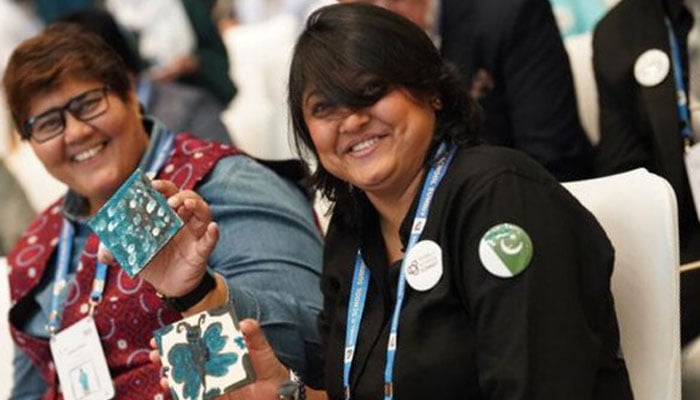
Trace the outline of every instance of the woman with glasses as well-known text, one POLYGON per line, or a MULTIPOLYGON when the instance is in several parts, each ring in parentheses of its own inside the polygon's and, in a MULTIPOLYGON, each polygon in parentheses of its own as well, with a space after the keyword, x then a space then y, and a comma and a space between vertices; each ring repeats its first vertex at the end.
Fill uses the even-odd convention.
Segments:
MULTIPOLYGON (((319 319, 324 365, 323 395, 332 399, 551 400, 619 400, 632 398, 625 363, 620 351, 617 324, 609 285, 614 256, 612 247, 597 221, 558 182, 533 160, 513 150, 480 144, 477 136, 479 114, 473 100, 460 84, 453 68, 444 62, 427 35, 410 21, 385 9, 365 4, 342 4, 325 7, 311 14, 292 55, 288 100, 297 142, 320 161, 312 180, 335 204, 325 243, 322 288, 325 303, 319 319)), ((287 371, 272 355, 254 321, 241 322, 258 375, 256 383, 229 398, 252 400, 273 399, 275 387, 287 394, 287 371)))
POLYGON ((164 399, 171 395, 159 385, 160 369, 147 360, 152 331, 186 316, 231 301, 239 316, 260 319, 279 359, 312 381, 318 368, 315 318, 321 306, 318 284, 321 241, 306 194, 293 183, 228 146, 204 141, 188 134, 172 134, 158 121, 143 114, 121 59, 100 38, 73 25, 55 25, 19 46, 13 53, 2 79, 14 122, 22 138, 27 141, 48 172, 68 186, 68 192, 29 226, 8 257, 11 295, 10 327, 16 344, 12 399, 73 398, 164 399), (86 223, 138 167, 157 176, 154 186, 164 194, 186 225, 158 254, 140 275, 131 278, 118 266, 96 262, 99 241, 86 223), (62 336, 71 345, 94 346, 90 359, 75 360, 57 344, 62 336), (57 380, 65 365, 77 366, 67 371, 70 382, 57 380), (95 366, 106 361, 106 379, 95 366))

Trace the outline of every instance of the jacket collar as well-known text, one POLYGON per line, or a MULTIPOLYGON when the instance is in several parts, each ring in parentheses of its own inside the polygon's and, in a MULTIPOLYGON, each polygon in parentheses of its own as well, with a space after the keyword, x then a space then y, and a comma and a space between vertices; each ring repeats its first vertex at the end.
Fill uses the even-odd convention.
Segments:
MULTIPOLYGON (((684 0, 657 0, 666 14, 671 20, 674 26, 678 27, 678 26, 682 27, 682 30, 685 30, 685 35, 689 31, 693 24, 693 16, 685 5, 684 0)), ((692 2, 697 0, 688 0, 692 2)))

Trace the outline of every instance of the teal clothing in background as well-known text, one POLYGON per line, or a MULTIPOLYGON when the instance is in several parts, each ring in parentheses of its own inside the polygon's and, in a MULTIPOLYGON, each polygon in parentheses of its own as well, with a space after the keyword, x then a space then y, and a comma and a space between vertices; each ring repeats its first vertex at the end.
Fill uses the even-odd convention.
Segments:
POLYGON ((77 11, 93 6, 96 4, 95 0, 35 0, 34 3, 37 14, 45 24, 50 23, 62 16, 77 11))
POLYGON ((550 0, 558 24, 563 37, 571 36, 592 31, 596 23, 604 15, 608 8, 604 0, 550 0))

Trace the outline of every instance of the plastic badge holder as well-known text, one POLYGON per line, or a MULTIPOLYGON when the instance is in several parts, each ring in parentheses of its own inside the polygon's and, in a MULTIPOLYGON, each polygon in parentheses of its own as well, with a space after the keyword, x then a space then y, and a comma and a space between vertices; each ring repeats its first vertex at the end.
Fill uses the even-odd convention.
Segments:
POLYGON ((155 331, 154 335, 161 357, 161 361, 174 399, 211 399, 253 382, 255 378, 245 341, 238 328, 238 323, 233 306, 229 305, 199 313, 155 331))
POLYGON ((165 197, 152 186, 150 179, 138 168, 122 185, 116 192, 88 223, 91 228, 99 237, 101 241, 110 251, 119 264, 130 277, 136 276, 177 232, 183 226, 183 222, 175 212, 167 203, 165 197))

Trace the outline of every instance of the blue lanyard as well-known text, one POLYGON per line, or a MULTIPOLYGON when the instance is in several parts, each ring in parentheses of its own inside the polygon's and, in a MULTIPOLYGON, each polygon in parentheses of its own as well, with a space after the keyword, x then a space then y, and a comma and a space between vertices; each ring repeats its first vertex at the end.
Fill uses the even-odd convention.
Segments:
MULTIPOLYGON (((61 302, 64 291, 67 286, 67 277, 72 251, 75 233, 72 223, 64 218, 58 248, 58 255, 51 300, 51 306, 47 328, 48 332, 52 335, 58 331, 61 317, 61 302)), ((96 267, 95 275, 90 296, 90 314, 91 316, 95 306, 101 301, 106 279, 108 269, 106 265, 98 261, 96 267)), ((149 166, 148 171, 155 174, 163 165, 167 159, 174 142, 174 136, 170 132, 166 132, 162 141, 158 146, 156 152, 156 156, 149 166)))
POLYGON ((147 169, 148 174, 155 176, 162 167, 166 161, 173 147, 175 136, 170 131, 166 131, 161 137, 160 143, 157 143, 156 156, 150 163, 147 169))
MULTIPOLYGON (((343 382, 346 400, 350 400, 350 373, 356 347, 359 330, 369 285, 370 270, 366 267, 359 249, 356 258, 347 319, 344 359, 343 382)), ((418 240, 424 228, 432 198, 456 152, 456 147, 447 151, 447 147, 444 142, 438 150, 436 160, 430 170, 423 186, 419 202, 405 254, 409 252, 418 240)), ((393 400, 393 369, 397 344, 400 311, 404 300, 406 280, 405 263, 405 256, 401 264, 397 287, 397 297, 392 316, 390 331, 387 347, 387 352, 384 378, 385 380, 385 400, 393 400)))
POLYGON ((666 16, 665 23, 667 28, 672 57, 672 62, 673 72, 676 89, 677 109, 680 121, 682 125, 681 134, 687 146, 690 142, 691 138, 691 131, 690 116, 686 92, 687 93, 681 69, 682 64, 679 45, 672 27, 670 20, 666 16))

